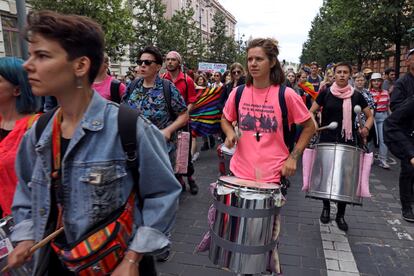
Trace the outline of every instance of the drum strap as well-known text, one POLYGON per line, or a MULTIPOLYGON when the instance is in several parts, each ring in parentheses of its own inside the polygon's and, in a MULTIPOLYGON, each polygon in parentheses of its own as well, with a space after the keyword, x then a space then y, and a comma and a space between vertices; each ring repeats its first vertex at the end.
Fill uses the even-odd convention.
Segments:
POLYGON ((226 250, 233 252, 245 254, 263 254, 275 249, 277 245, 277 240, 271 242, 265 245, 257 246, 242 245, 227 240, 220 237, 211 229, 210 228, 210 232, 212 240, 216 245, 226 250))
POLYGON ((217 210, 222 212, 231 216, 239 217, 252 218, 262 218, 274 216, 279 214, 280 208, 281 207, 275 207, 267 209, 252 210, 252 209, 239 208, 231 206, 226 205, 223 203, 219 201, 214 201, 213 205, 217 210))

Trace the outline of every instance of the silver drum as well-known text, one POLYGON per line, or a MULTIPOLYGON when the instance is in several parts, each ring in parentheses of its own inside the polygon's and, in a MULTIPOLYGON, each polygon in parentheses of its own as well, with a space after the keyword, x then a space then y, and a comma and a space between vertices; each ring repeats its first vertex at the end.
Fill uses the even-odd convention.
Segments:
POLYGON ((211 229, 211 241, 209 255, 210 260, 215 264, 237 273, 246 274, 254 274, 266 271, 272 251, 276 247, 277 237, 274 232, 276 217, 279 214, 282 198, 279 185, 272 183, 260 183, 252 181, 243 180, 230 176, 221 176, 218 182, 214 192, 215 221, 211 229))
POLYGON ((319 199, 328 199, 334 201, 338 201, 356 205, 362 205, 362 198, 357 195, 357 188, 359 183, 362 167, 362 163, 364 151, 359 148, 347 145, 326 143, 320 143, 315 146, 316 151, 314 164, 311 173, 310 186, 306 196, 319 199))

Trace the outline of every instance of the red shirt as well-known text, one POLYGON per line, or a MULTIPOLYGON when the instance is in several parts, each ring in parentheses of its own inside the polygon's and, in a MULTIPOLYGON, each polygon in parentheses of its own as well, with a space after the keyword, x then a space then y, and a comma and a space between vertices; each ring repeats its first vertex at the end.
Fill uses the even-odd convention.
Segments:
POLYGON ((194 81, 186 74, 180 71, 179 74, 175 80, 174 82, 172 79, 172 75, 168 72, 163 75, 163 78, 169 80, 174 83, 174 84, 178 90, 179 90, 187 105, 191 104, 195 102, 197 98, 197 93, 196 93, 194 81))
POLYGON ((16 121, 15 126, 11 132, 0 142, 0 206, 3 212, 3 217, 11 214, 11 207, 17 183, 17 179, 15 171, 15 161, 17 152, 21 141, 28 127, 29 123, 32 124, 33 120, 38 118, 38 115, 34 115, 37 117, 30 115, 16 121))
POLYGON ((390 102, 390 96, 387 90, 379 90, 371 89, 370 92, 373 97, 376 104, 376 112, 387 112, 389 108, 390 102))

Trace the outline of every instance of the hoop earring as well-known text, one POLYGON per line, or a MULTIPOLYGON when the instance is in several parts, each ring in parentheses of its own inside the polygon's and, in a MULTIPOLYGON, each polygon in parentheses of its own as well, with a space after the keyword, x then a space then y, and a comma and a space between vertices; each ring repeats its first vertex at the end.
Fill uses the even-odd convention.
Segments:
POLYGON ((78 77, 76 79, 76 88, 78 89, 82 89, 83 87, 82 78, 78 77))

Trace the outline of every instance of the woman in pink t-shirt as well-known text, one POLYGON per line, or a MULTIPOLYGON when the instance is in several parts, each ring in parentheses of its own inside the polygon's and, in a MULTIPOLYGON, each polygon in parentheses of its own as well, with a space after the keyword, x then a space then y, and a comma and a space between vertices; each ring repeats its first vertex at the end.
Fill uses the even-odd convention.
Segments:
POLYGON ((278 53, 277 41, 270 39, 255 39, 250 42, 247 50, 248 66, 247 82, 240 100, 238 112, 236 109, 235 103, 236 89, 232 91, 223 111, 222 124, 223 131, 226 135, 226 145, 231 149, 237 141, 237 149, 231 161, 230 168, 235 177, 262 182, 273 183, 279 183, 282 176, 291 177, 296 171, 297 161, 315 131, 315 126, 308 111, 301 98, 290 88, 286 88, 285 99, 288 111, 289 124, 301 124, 304 129, 294 149, 290 154, 284 142, 283 135, 283 127, 278 95, 280 86, 286 80, 277 57, 278 53), (238 126, 242 134, 238 137, 233 128, 232 124, 237 121, 237 114, 239 114, 238 126))
MULTIPOLYGON (((297 166, 297 160, 310 140, 315 131, 315 126, 307 109, 299 95, 292 88, 286 88, 285 95, 285 100, 288 112, 288 124, 299 124, 303 126, 303 131, 294 149, 290 154, 283 137, 283 126, 278 94, 280 85, 284 83, 285 79, 281 66, 277 58, 278 54, 277 42, 272 39, 255 39, 250 41, 247 49, 248 71, 246 85, 241 96, 237 111, 235 101, 237 89, 233 89, 224 107, 221 125, 226 137, 225 145, 231 149, 237 141, 237 147, 230 164, 230 169, 236 177, 259 182, 274 183, 280 183, 282 177, 289 177, 295 173, 297 166), (237 122, 241 135, 237 135, 232 126, 237 122)), ((281 274, 281 269, 278 256, 278 250, 274 247, 272 254, 272 271, 281 274)), ((274 228, 280 228, 280 215, 275 220, 274 228)))

